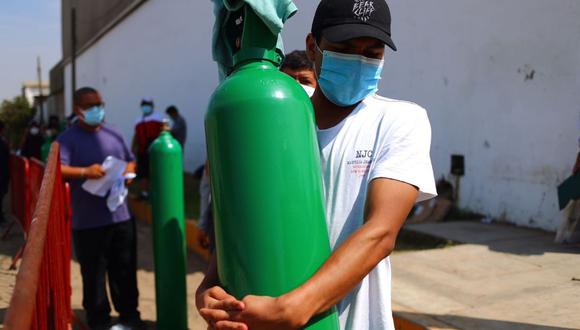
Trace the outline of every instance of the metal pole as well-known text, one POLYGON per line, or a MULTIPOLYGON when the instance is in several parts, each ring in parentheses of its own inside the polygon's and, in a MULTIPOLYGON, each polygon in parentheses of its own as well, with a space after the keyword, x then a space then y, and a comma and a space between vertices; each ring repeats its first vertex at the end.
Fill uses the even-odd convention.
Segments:
POLYGON ((37 71, 38 81, 39 95, 38 100, 39 104, 40 116, 40 125, 42 126, 44 123, 44 108, 43 103, 42 76, 41 65, 40 56, 37 56, 37 71))
POLYGON ((74 108, 74 94, 76 90, 76 46, 77 48, 76 41, 76 8, 72 6, 71 11, 71 68, 71 113, 74 108))

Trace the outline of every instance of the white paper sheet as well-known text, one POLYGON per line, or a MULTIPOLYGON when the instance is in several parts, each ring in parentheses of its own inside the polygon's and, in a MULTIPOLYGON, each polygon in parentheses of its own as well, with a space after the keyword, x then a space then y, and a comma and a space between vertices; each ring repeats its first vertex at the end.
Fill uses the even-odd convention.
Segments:
POLYGON ((106 175, 99 179, 90 179, 85 181, 82 186, 86 191, 97 196, 104 197, 112 187, 115 182, 121 178, 124 178, 123 174, 127 166, 127 162, 119 159, 112 156, 108 156, 105 160, 102 165, 103 169, 106 173, 106 175))

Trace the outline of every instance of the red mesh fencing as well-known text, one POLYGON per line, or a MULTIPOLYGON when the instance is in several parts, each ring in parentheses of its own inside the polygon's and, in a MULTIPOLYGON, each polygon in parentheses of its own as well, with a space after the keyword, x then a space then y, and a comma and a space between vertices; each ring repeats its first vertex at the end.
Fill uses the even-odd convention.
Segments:
POLYGON ((11 176, 10 180, 11 200, 11 205, 12 213, 17 219, 26 234, 30 222, 29 195, 29 185, 28 181, 29 173, 29 163, 26 158, 11 154, 9 163, 11 176))
MULTIPOLYGON (((60 164, 59 145, 53 142, 46 166, 34 159, 28 163, 14 159, 14 163, 21 168, 11 168, 13 181, 24 183, 24 196, 16 196, 29 202, 23 210, 20 202, 12 203, 19 209, 15 209, 25 220, 27 211, 32 215, 31 220, 23 225, 27 238, 11 302, 5 317, 5 329, 70 329, 72 318, 71 302, 70 269, 71 248, 70 227, 71 214, 68 188, 62 180, 60 164), (25 174, 25 178, 19 178, 14 173, 25 174)), ((16 188, 16 192, 22 193, 21 188, 16 188)))

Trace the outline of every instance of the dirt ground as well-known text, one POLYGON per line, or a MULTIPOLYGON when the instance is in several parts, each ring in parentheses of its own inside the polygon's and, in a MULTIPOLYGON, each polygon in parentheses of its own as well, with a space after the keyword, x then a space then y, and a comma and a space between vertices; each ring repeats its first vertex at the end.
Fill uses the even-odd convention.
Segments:
MULTIPOLYGON (((145 224, 138 223, 138 282, 140 294, 139 307, 142 317, 151 329, 155 329, 156 312, 152 238, 151 227, 145 224)), ((5 240, 0 241, 0 329, 3 329, 2 323, 14 288, 14 284, 17 271, 8 270, 12 258, 24 241, 20 229, 15 227, 5 240)), ((203 278, 203 272, 206 267, 205 262, 196 255, 190 252, 188 258, 187 288, 188 292, 188 322, 189 328, 194 330, 206 328, 205 323, 195 309, 194 296, 195 290, 203 278)), ((83 321, 84 315, 82 308, 82 282, 78 263, 73 260, 71 266, 72 306, 74 312, 83 321)), ((4 232, 3 228, 0 233, 4 232)))

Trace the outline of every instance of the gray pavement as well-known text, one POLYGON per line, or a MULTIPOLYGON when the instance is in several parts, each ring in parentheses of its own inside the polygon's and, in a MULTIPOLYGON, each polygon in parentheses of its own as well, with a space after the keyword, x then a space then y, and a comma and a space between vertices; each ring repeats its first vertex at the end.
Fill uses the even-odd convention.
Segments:
POLYGON ((465 221, 434 224, 422 224, 408 225, 406 229, 460 242, 465 244, 440 249, 394 253, 392 257, 393 277, 393 309, 398 315, 433 329, 580 329, 580 246, 560 246, 552 243, 553 233, 498 224, 484 224, 477 222, 465 221))
MULTIPOLYGON (((156 321, 155 282, 151 226, 138 222, 137 226, 138 240, 138 283, 140 292, 139 301, 139 307, 143 319, 148 325, 149 329, 155 329, 156 321)), ((9 304, 14 288, 15 278, 18 270, 8 270, 13 255, 17 252, 24 242, 22 232, 16 227, 5 240, 0 241, 0 329, 3 329, 4 316, 9 304)), ((188 271, 186 276, 187 286, 188 312, 188 323, 190 330, 206 329, 206 324, 195 308, 195 290, 203 278, 207 265, 201 258, 188 250, 188 271)), ((72 289, 71 306, 75 314, 84 322, 84 313, 82 307, 82 281, 79 264, 75 260, 71 260, 71 285, 72 289)), ((113 311, 113 316, 117 315, 113 311)))

